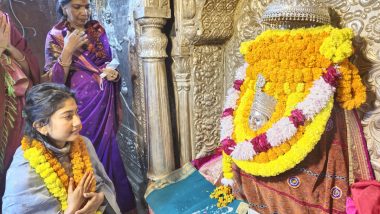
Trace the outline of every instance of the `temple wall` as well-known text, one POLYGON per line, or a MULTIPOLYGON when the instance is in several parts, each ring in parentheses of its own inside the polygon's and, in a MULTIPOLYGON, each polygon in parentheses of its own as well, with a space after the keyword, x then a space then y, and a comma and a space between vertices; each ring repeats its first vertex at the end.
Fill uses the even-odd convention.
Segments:
MULTIPOLYGON (((177 125, 179 134, 177 143, 180 149, 181 165, 193 158, 203 156, 216 148, 219 142, 219 120, 226 91, 231 86, 234 71, 243 64, 243 59, 239 52, 239 46, 242 41, 253 39, 265 29, 258 23, 264 8, 271 2, 267 0, 255 1, 251 0, 229 1, 203 0, 174 0, 174 25, 171 35, 173 45, 171 57, 173 64, 171 68, 173 81, 175 85, 177 125)), ((351 59, 359 69, 368 88, 368 101, 360 110, 362 117, 362 122, 374 168, 379 172, 380 146, 379 103, 380 47, 380 20, 378 13, 380 6, 380 2, 375 0, 364 1, 323 0, 322 3, 331 8, 332 24, 335 26, 352 28, 355 33, 354 45, 355 49, 355 54, 351 59)))
MULTIPOLYGON (((219 142, 219 120, 227 88, 231 85, 235 69, 244 63, 239 51, 239 44, 243 41, 253 39, 262 32, 263 28, 258 21, 269 0, 144 0, 136 1, 114 0, 93 0, 92 5, 95 18, 102 21, 111 35, 114 50, 121 62, 120 69, 122 73, 122 100, 124 116, 119 134, 120 147, 127 170, 131 177, 135 192, 139 195, 143 195, 143 188, 148 179, 155 180, 193 159, 208 154, 216 148, 219 142)), ((350 59, 357 65, 368 88, 368 101, 360 110, 363 125, 374 168, 380 172, 380 38, 380 18, 378 14, 380 2, 375 0, 321 0, 324 4, 332 8, 332 23, 336 26, 353 28, 356 36, 354 40, 355 55, 350 59)), ((11 14, 13 20, 20 19, 16 24, 28 40, 42 67, 43 63, 43 50, 46 33, 56 21, 54 1, 4 0, 0 2, 1 8, 11 14)))

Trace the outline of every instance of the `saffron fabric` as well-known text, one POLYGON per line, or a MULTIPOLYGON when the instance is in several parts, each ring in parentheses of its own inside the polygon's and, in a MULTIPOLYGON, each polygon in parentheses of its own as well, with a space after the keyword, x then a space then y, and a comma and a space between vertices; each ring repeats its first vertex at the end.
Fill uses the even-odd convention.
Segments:
MULTIPOLYGON (((234 166, 234 180, 236 184, 233 188, 237 198, 242 198, 248 201, 252 208, 262 214, 275 212, 282 213, 346 213, 346 200, 349 195, 349 187, 350 183, 348 150, 350 149, 347 134, 346 115, 344 110, 335 105, 325 131, 321 139, 312 152, 298 165, 294 168, 277 176, 267 178, 250 175, 234 166)), ((355 180, 360 180, 365 177, 371 179, 370 173, 371 168, 361 170, 358 167, 353 174, 355 180), (365 174, 360 171, 366 171, 365 174)), ((358 154, 351 154, 351 161, 358 161, 358 154)), ((354 142, 359 144, 366 143, 361 141, 354 142)))

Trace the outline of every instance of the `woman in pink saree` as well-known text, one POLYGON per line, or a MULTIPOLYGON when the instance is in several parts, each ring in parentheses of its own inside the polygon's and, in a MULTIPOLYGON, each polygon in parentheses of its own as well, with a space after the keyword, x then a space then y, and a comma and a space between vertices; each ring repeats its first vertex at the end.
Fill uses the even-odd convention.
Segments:
POLYGON ((98 156, 111 180, 115 185, 117 201, 120 208, 123 213, 134 209, 135 205, 134 197, 123 164, 118 146, 116 137, 118 125, 118 110, 119 82, 118 84, 119 75, 114 66, 115 59, 113 60, 109 43, 104 28, 96 21, 88 21, 90 17, 88 0, 59 0, 59 7, 58 12, 63 15, 63 20, 54 26, 48 34, 46 39, 45 54, 45 68, 46 76, 53 82, 65 84, 76 92, 79 114, 83 124, 83 128, 81 134, 89 138, 94 145, 98 156))
POLYGON ((26 41, 10 20, 8 15, 0 10, 0 96, 0 166, 1 180, 3 180, 3 176, 9 166, 14 153, 17 148, 20 144, 24 122, 22 118, 22 109, 25 102, 25 91, 34 84, 39 83, 40 77, 39 66, 36 59, 27 45, 26 41))

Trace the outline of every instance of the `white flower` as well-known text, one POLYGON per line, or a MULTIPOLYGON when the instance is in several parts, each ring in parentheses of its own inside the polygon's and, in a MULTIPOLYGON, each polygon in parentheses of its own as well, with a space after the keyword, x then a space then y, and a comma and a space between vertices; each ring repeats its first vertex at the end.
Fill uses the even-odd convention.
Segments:
POLYGON ((227 93, 226 100, 225 99, 224 109, 231 108, 235 109, 236 107, 237 100, 239 99, 240 92, 234 89, 235 88, 230 88, 227 93))
POLYGON ((228 116, 221 118, 221 137, 220 139, 222 140, 226 138, 231 136, 233 132, 233 119, 231 114, 230 116, 228 116))
POLYGON ((246 70, 248 67, 248 63, 244 63, 244 65, 240 66, 237 70, 236 69, 235 80, 244 80, 246 76, 246 70))
POLYGON ((224 186, 228 186, 232 187, 234 183, 233 179, 222 178, 221 182, 224 186))
POLYGON ((248 141, 243 141, 245 142, 240 143, 235 146, 235 148, 231 154, 231 157, 237 160, 251 160, 256 153, 255 152, 252 144, 248 141))
POLYGON ((293 137, 296 133, 297 129, 290 120, 286 117, 281 119, 272 126, 267 132, 267 140, 268 142, 272 147, 277 146, 293 137))

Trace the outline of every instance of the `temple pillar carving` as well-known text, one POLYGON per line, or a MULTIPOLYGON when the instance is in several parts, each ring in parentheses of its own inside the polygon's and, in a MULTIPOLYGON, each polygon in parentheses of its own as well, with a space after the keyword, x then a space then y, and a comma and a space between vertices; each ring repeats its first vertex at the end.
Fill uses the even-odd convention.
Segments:
POLYGON ((172 53, 173 64, 172 66, 174 87, 175 87, 176 112, 177 118, 178 137, 179 157, 181 166, 185 164, 193 159, 193 148, 191 142, 191 121, 190 106, 191 108, 190 91, 191 86, 190 82, 191 78, 190 67, 190 56, 188 48, 179 48, 173 50, 172 53))
MULTIPOLYGON (((137 8, 134 12, 135 18, 140 26, 141 32, 138 42, 138 54, 142 64, 141 66, 144 83, 145 109, 146 129, 146 136, 148 152, 148 178, 152 180, 158 179, 164 176, 174 170, 174 159, 172 133, 170 116, 165 58, 167 57, 166 48, 168 41, 166 35, 162 33, 162 29, 166 22, 166 20, 170 15, 170 11, 166 8, 145 7, 137 8)), ((147 5, 150 6, 158 6, 156 5, 147 5)))

